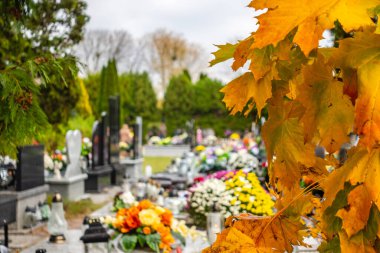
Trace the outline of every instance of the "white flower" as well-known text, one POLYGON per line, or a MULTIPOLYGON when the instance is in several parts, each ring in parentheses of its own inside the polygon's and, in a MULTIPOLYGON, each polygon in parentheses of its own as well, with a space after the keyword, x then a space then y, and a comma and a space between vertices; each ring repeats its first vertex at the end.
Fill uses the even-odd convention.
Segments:
POLYGON ((44 158, 44 165, 45 169, 53 170, 54 168, 54 163, 52 159, 49 155, 45 153, 44 158))
POLYGON ((133 205, 136 201, 135 197, 133 196, 131 192, 127 191, 125 192, 118 197, 127 205, 133 205))
POLYGON ((53 165, 54 170, 61 170, 63 166, 63 163, 59 161, 54 161, 54 167, 53 165))

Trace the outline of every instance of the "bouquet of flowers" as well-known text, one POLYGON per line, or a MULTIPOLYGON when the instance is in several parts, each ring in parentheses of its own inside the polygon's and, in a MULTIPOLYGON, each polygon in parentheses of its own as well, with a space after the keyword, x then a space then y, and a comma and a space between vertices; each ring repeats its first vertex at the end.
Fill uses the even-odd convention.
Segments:
POLYGON ((44 165, 45 169, 49 171, 50 174, 53 174, 55 170, 56 171, 62 171, 66 168, 67 164, 67 158, 65 154, 58 150, 57 150, 51 155, 45 153, 44 158, 44 165))
POLYGON ((229 179, 225 180, 226 190, 231 192, 232 196, 229 201, 230 207, 235 207, 225 211, 224 212, 227 216, 231 215, 235 215, 239 213, 249 213, 260 216, 271 215, 273 214, 274 203, 270 196, 264 189, 261 185, 255 173, 250 172, 246 173, 240 170, 234 176, 229 179), (235 213, 232 211, 238 211, 235 213))
POLYGON ((208 176, 204 181, 200 182, 190 189, 190 196, 188 200, 188 210, 196 225, 203 227, 205 226, 206 214, 209 212, 221 212, 226 218, 231 215, 235 215, 241 213, 251 213, 257 215, 269 215, 273 214, 273 209, 274 203, 269 195, 261 185, 255 173, 249 172, 247 173, 242 170, 237 171, 223 172, 218 172, 213 175, 208 176))
POLYGON ((226 191, 226 186, 223 180, 213 178, 209 178, 202 182, 195 185, 194 187, 190 188, 190 194, 188 202, 188 210, 196 225, 202 227, 206 227, 206 213, 212 212, 225 211, 229 209, 228 204, 229 206, 232 196, 232 192, 226 191))
POLYGON ((129 252, 136 248, 138 245, 142 248, 146 246, 158 253, 161 249, 164 252, 171 252, 171 246, 175 240, 173 236, 171 227, 173 220, 173 216, 170 210, 161 207, 154 204, 148 200, 143 200, 138 203, 134 203, 131 201, 129 207, 121 208, 117 210, 116 216, 108 221, 109 227, 115 232, 114 237, 124 251, 129 252))
POLYGON ((88 156, 91 152, 92 147, 92 143, 90 139, 88 137, 84 137, 82 140, 82 144, 81 155, 84 156, 88 156))
POLYGON ((208 147, 202 152, 201 152, 199 156, 200 158, 198 167, 200 172, 203 173, 209 174, 213 173, 217 171, 224 170, 227 168, 228 158, 229 160, 230 152, 227 150, 223 149, 220 147, 208 147))

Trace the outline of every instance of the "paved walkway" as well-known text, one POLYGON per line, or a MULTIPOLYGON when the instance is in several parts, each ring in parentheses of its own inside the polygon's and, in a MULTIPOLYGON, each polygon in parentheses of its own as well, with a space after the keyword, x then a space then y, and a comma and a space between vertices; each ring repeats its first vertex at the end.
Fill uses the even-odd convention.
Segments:
MULTIPOLYGON (((36 250, 41 248, 46 249, 48 253, 80 253, 84 252, 84 246, 80 238, 83 233, 79 225, 74 229, 69 229, 66 235, 67 242, 60 244, 53 244, 48 242, 49 236, 45 225, 43 225, 36 229, 21 231, 11 231, 10 238, 10 246, 12 250, 11 253, 35 253, 36 250)), ((119 192, 124 188, 119 186, 114 186, 105 189, 100 193, 85 194, 84 198, 90 198, 95 203, 104 203, 109 202, 105 206, 91 214, 94 216, 100 216, 108 214, 112 205, 113 197, 119 192)), ((96 253, 92 249, 90 253, 96 253)))

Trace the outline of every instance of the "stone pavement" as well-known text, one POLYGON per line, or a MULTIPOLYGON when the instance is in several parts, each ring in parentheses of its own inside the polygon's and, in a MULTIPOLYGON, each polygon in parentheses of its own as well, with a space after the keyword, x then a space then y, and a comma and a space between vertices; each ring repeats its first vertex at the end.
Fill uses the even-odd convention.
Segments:
POLYGON ((68 232, 66 235, 66 242, 61 244, 57 244, 49 243, 48 241, 48 237, 44 238, 41 242, 22 251, 20 252, 23 253, 35 253, 36 250, 42 248, 47 250, 47 253, 80 253, 84 252, 84 246, 80 239, 82 232, 81 230, 68 230, 68 232))
MULTIPOLYGON (((84 252, 84 248, 83 244, 80 240, 80 238, 83 233, 80 228, 69 229, 66 236, 67 241, 62 244, 52 244, 48 242, 49 235, 45 225, 40 225, 40 226, 32 230, 10 231, 10 247, 12 253, 35 253, 36 249, 44 248, 49 253, 80 253, 84 252)), ((90 198, 95 203, 107 203, 105 206, 91 214, 94 216, 100 216, 108 214, 112 205, 113 198, 118 192, 122 191, 123 187, 117 186, 113 186, 104 189, 104 191, 100 193, 85 194, 84 198, 90 198)))

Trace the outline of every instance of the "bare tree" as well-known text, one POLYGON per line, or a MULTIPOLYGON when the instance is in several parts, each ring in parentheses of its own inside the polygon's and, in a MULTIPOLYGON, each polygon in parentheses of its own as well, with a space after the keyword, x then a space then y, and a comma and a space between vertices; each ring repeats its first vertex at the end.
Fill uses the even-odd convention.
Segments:
POLYGON ((98 72, 104 64, 105 65, 108 60, 113 58, 117 60, 118 68, 122 71, 135 71, 140 68, 143 60, 143 56, 139 45, 126 30, 116 30, 112 31, 106 30, 90 30, 85 35, 83 41, 76 47, 76 54, 84 65, 87 73, 98 72))
POLYGON ((193 77, 198 74, 207 66, 207 56, 199 45, 190 43, 181 36, 165 30, 164 29, 160 29, 145 37, 146 45, 145 49, 147 65, 151 72, 156 73, 159 77, 159 82, 160 88, 158 91, 159 96, 163 94, 168 84, 169 79, 174 75, 178 74, 185 69, 187 69, 193 77))

